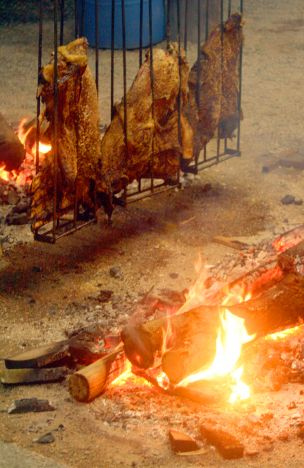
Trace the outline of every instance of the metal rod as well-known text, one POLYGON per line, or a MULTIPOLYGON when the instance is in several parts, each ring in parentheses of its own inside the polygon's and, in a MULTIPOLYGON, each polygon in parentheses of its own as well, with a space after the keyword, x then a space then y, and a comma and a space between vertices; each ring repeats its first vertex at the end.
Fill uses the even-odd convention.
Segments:
MULTIPOLYGON (((42 51, 43 29, 43 15, 42 0, 39 0, 39 22, 38 45, 38 69, 37 88, 40 84, 40 76, 42 65, 42 51)), ((41 100, 40 93, 36 96, 37 103, 36 118, 36 147, 35 162, 36 174, 39 170, 39 148, 40 142, 39 144, 40 138, 40 120, 41 100)))
MULTIPOLYGON (((121 0, 122 18, 122 28, 123 50, 123 93, 124 115, 124 136, 126 153, 125 156, 128 161, 128 138, 127 105, 127 75, 126 52, 126 29, 125 6, 125 0, 121 0)), ((124 201, 126 198, 126 187, 124 190, 124 201)))
POLYGON ((207 41, 209 34, 209 0, 206 0, 205 18, 205 40, 207 41))
POLYGON ((169 49, 169 47, 171 39, 171 25, 170 21, 171 7, 171 0, 167 0, 167 4, 166 21, 166 33, 167 49, 169 49))
POLYGON ((74 11, 75 21, 74 30, 75 38, 78 38, 79 36, 79 2, 78 0, 74 0, 74 11))
POLYGON ((95 79, 97 92, 98 94, 99 84, 99 4, 98 0, 95 0, 95 79))
POLYGON ((65 6, 65 0, 60 0, 60 41, 59 39, 60 45, 63 45, 64 37, 64 24, 65 6))
MULTIPOLYGON (((221 99, 220 104, 220 115, 222 111, 222 107, 223 85, 223 80, 224 58, 224 7, 224 0, 221 0, 220 7, 220 13, 221 35, 221 67, 220 88, 220 93, 221 99)), ((217 161, 219 161, 220 153, 220 124, 218 125, 217 140, 217 161)))
POLYGON ((54 108, 54 113, 53 120, 54 124, 53 133, 53 161, 54 177, 53 182, 54 182, 53 205, 53 237, 55 238, 56 233, 57 221, 57 181, 58 159, 58 48, 57 50, 58 44, 58 0, 54 0, 54 6, 53 10, 54 18, 54 79, 53 86, 54 108))
MULTIPOLYGON (((180 0, 176 0, 177 14, 177 31, 178 53, 178 62, 179 80, 178 101, 177 100, 178 108, 178 140, 181 150, 182 153, 183 151, 182 133, 181 130, 181 44, 180 23, 180 0)), ((180 181, 180 168, 178 171, 178 184, 180 181)), ((180 156, 183 157, 183 154, 180 156)))
POLYGON ((228 17, 232 16, 231 15, 232 7, 232 0, 228 0, 228 17))
POLYGON ((114 45, 115 35, 115 0, 112 0, 111 9, 111 119, 113 119, 114 113, 114 66, 115 68, 114 56, 115 52, 114 49, 115 43, 114 45))
POLYGON ((149 0, 149 40, 150 62, 150 76, 151 96, 152 100, 151 109, 153 123, 152 144, 150 167, 151 178, 150 181, 151 184, 150 187, 153 194, 154 188, 154 148, 155 150, 154 143, 155 121, 155 113, 154 102, 155 98, 154 87, 154 79, 153 56, 153 34, 152 11, 152 0, 149 0))
POLYGON ((84 34, 84 26, 85 10, 85 0, 81 0, 81 15, 80 32, 80 36, 83 36, 84 34))
MULTIPOLYGON (((201 0, 197 0, 197 66, 196 89, 196 103, 198 111, 200 107, 200 102, 201 94, 200 90, 201 86, 201 0)), ((199 151, 195 151, 195 168, 197 169, 199 158, 199 151)), ((207 11, 206 12, 206 18, 207 16, 207 11)), ((207 9, 207 5, 206 8, 207 9)))
POLYGON ((139 43, 139 67, 143 66, 142 65, 143 59, 143 0, 140 0, 140 18, 139 43))
MULTIPOLYGON (((238 104, 238 121, 237 142, 237 150, 240 156, 240 145, 241 125, 241 110, 242 90, 242 74, 243 54, 243 44, 242 42, 240 47, 239 66, 239 83, 238 104)), ((240 0, 240 11, 242 15, 243 13, 243 0, 240 0)))
POLYGON ((189 12, 188 4, 188 0, 185 0, 185 16, 184 33, 184 47, 185 51, 187 51, 188 33, 188 10, 189 12))

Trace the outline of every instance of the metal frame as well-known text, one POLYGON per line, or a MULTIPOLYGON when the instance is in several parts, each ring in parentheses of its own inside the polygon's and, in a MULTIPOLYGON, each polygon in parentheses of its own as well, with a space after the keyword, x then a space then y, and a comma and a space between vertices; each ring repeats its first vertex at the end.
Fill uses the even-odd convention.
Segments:
MULTIPOLYGON (((54 48, 54 130, 53 138, 54 168, 54 187, 52 228, 44 227, 33 232, 36 240, 53 243, 58 239, 74 232, 96 221, 96 200, 93 211, 82 218, 76 201, 70 212, 70 216, 58 214, 57 207, 58 127, 58 62, 57 49, 64 41, 65 11, 65 0, 53 0, 54 48), (58 39, 58 22, 59 24, 59 42, 58 39)), ((196 9, 197 21, 197 57, 199 62, 201 46, 201 29, 202 13, 204 13, 205 41, 209 34, 209 26, 210 0, 184 0, 184 11, 181 13, 180 0, 175 0, 177 23, 177 35, 180 84, 178 96, 178 140, 182 144, 181 119, 181 18, 184 17, 184 29, 183 46, 186 52, 188 48, 188 18, 190 6, 196 9)), ((242 48, 241 46, 239 64, 239 89, 238 104, 239 118, 237 127, 236 144, 235 148, 228 147, 227 138, 223 143, 217 133, 215 154, 210 154, 210 141, 204 148, 189 167, 189 172, 195 173, 227 159, 241 155, 240 146, 240 125, 242 86, 242 48)), ((150 163, 151 175, 149 179, 139 180, 136 188, 126 188, 120 200, 119 204, 123 206, 136 201, 180 186, 180 168, 177 172, 176 184, 168 186, 164 183, 157 183, 153 176, 154 138, 152 144, 152 151, 150 163)), ((111 95, 110 99, 111 119, 114 115, 115 65, 115 22, 116 0, 112 0, 111 7, 111 76, 110 81, 111 95)), ((127 64, 126 31, 125 0, 121 0, 122 32, 123 46, 122 50, 123 64, 123 103, 126 104, 127 90, 127 64)), ((152 118, 155 119, 154 104, 153 36, 152 5, 152 0, 148 0, 149 26, 150 75, 152 102, 152 118)), ((220 0, 220 16, 219 20, 222 30, 221 38, 222 42, 222 61, 223 59, 223 36, 225 16, 225 10, 229 18, 233 7, 243 14, 243 0, 220 0)), ((75 25, 74 32, 76 38, 83 35, 86 0, 74 0, 75 25)), ((95 76, 97 91, 99 87, 99 0, 95 0, 95 76)), ((38 76, 41 70, 42 62, 43 34, 43 1, 39 0, 38 66, 38 76)), ((139 68, 143 62, 143 22, 144 0, 140 0, 139 19, 139 68)), ((173 8, 172 0, 166 0, 166 43, 168 49, 171 38, 170 14, 173 8)), ((36 170, 39 171, 39 140, 40 134, 39 117, 41 106, 40 97, 37 97, 37 133, 36 170)), ((127 106, 124 104, 124 135, 126 151, 126 158, 128 158, 128 117, 127 106)), ((199 88, 201 69, 198 65, 198 77, 197 99, 199 99, 199 88)))

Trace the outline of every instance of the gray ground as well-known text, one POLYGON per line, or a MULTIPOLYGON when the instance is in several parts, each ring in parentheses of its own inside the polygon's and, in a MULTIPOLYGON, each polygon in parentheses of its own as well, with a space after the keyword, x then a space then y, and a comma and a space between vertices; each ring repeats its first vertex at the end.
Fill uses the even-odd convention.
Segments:
MULTIPOLYGON (((65 330, 100 320, 107 326, 119 327, 133 310, 135 301, 153 286, 156 292, 164 287, 181 290, 193 283, 196 276, 193 265, 199 253, 207 264, 218 262, 229 250, 211 242, 214 235, 238 236, 253 239, 269 237, 303 222, 303 206, 281 204, 281 198, 288 193, 304 200, 303 170, 282 166, 281 159, 303 164, 303 122, 304 4, 302 0, 281 1, 257 0, 246 5, 246 42, 244 52, 243 108, 245 117, 242 126, 242 158, 229 161, 203 172, 193 185, 179 192, 173 192, 130 206, 127 210, 115 212, 113 229, 106 228, 102 217, 98 226, 93 226, 52 246, 30 242, 26 245, 17 245, 5 251, 1 259, 0 296, 0 347, 2 356, 37 344, 62 339, 65 330), (111 289, 115 294, 111 303, 99 305, 92 298, 102 289, 111 289), (124 274, 122 281, 109 276, 110 266, 119 266, 124 274), (211 182, 212 189, 206 193, 204 185, 211 182), (262 166, 271 166, 270 172, 262 172, 262 166), (178 273, 174 280, 169 273, 178 273)), ((303 467, 302 455, 303 443, 293 437, 288 443, 276 441, 272 452, 262 451, 256 458, 225 462, 209 448, 201 457, 178 458, 170 453, 167 437, 168 427, 181 427, 184 415, 191 433, 198 416, 208 410, 157 396, 149 389, 137 390, 138 394, 131 396, 128 387, 88 405, 77 404, 70 399, 66 385, 47 385, 6 389, 0 387, 0 406, 4 411, 14 399, 29 396, 49 398, 57 408, 56 413, 13 416, 2 412, 0 418, 0 437, 6 444, 11 443, 48 457, 52 467, 61 462, 73 467, 138 466, 284 466, 303 467), (57 428, 61 422, 66 430, 55 432, 55 443, 43 447, 33 443, 34 438, 57 428)), ((7 37, 0 31, 0 56, 2 65, 0 93, 1 110, 13 123, 24 115, 34 113, 35 75, 34 49, 30 47, 33 29, 25 26, 17 31, 12 29, 7 37)), ((264 396, 270 404, 283 405, 287 399, 298 399, 299 389, 291 386, 287 395, 264 396)), ((105 65, 101 82, 103 98, 109 96, 108 71, 105 65)), ((25 462, 11 465, 11 455, 0 447, 1 454, 7 466, 25 466, 25 462)), ((137 65, 136 53, 130 53, 129 58, 135 72, 137 65)), ((103 52, 100 58, 109 64, 109 52, 103 52)), ((44 466, 33 461, 31 466, 44 466)), ((102 109, 107 121, 107 111, 102 109)))

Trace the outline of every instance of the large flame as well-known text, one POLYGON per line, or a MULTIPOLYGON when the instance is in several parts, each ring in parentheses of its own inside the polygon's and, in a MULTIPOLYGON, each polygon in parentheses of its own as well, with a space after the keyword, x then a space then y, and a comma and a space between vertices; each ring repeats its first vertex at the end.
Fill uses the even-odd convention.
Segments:
MULTIPOLYGON (((34 156, 36 156, 37 152, 36 143, 36 140, 33 145, 29 147, 27 145, 27 138, 32 130, 33 126, 29 126, 27 129, 28 125, 28 120, 24 117, 20 122, 18 128, 17 135, 19 139, 27 151, 28 151, 34 156)), ((39 155, 40 157, 46 154, 51 151, 52 147, 50 144, 45 143, 41 141, 38 142, 39 150, 39 155)))
MULTIPOLYGON (((245 320, 231 313, 227 307, 220 313, 220 325, 217 334, 215 358, 209 367, 201 369, 197 372, 183 379, 178 385, 181 386, 186 386, 192 383, 207 380, 212 380, 225 377, 231 382, 231 394, 229 398, 229 402, 234 403, 249 398, 250 394, 250 389, 248 385, 242 381, 243 367, 239 365, 239 362, 243 345, 254 339, 254 335, 249 335, 246 331, 245 320)), ((222 306, 231 305, 234 303, 246 301, 250 299, 250 294, 244 294, 238 289, 234 289, 229 292, 223 301, 222 306)))
MULTIPOLYGON (((26 150, 26 154, 25 163, 23 163, 18 171, 14 170, 10 171, 7 170, 5 164, 0 165, 0 180, 3 182, 13 182, 17 185, 24 186, 31 178, 34 166, 34 159, 37 153, 36 141, 33 142, 33 137, 29 138, 30 133, 32 132, 34 128, 32 124, 27 118, 23 118, 19 123, 17 131, 17 135, 20 141, 26 150)), ((45 155, 51 151, 52 147, 51 145, 41 141, 39 141, 39 159, 42 160, 45 155)))

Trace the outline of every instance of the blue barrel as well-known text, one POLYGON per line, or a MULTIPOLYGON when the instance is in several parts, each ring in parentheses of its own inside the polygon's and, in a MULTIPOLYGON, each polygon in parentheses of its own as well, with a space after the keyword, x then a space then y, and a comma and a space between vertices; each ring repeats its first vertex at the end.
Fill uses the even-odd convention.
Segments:
MULTIPOLYGON (((140 44, 140 0, 125 0, 126 45, 126 48, 131 49, 139 48, 140 44)), ((88 39, 90 46, 95 46, 95 0, 78 0, 78 10, 79 28, 82 34, 88 39)), ((99 48, 103 48, 107 49, 111 48, 111 32, 112 0, 99 0, 99 36, 98 40, 99 44, 99 48)), ((157 43, 163 40, 165 36, 165 11, 164 0, 152 0, 152 38, 153 44, 157 43)), ((115 0, 115 12, 114 45, 115 49, 123 49, 122 28, 122 15, 121 0, 115 0)), ((142 44, 144 48, 149 45, 149 4, 148 0, 143 0, 143 33, 142 44)))

